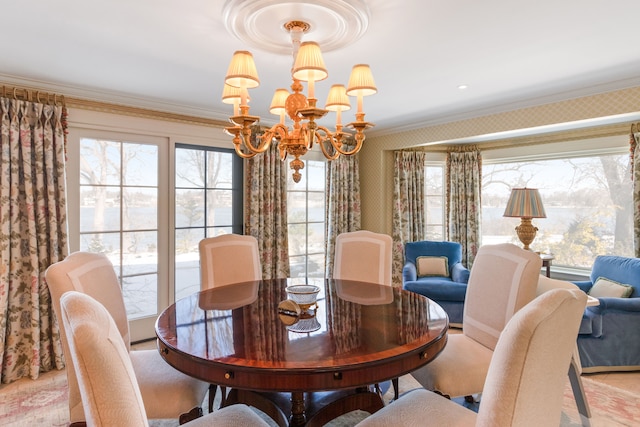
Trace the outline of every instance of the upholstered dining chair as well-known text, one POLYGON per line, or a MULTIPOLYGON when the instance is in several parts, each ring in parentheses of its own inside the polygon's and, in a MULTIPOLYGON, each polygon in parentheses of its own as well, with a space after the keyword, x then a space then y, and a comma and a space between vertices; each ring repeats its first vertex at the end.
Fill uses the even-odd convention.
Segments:
MULTIPOLYGON (((78 381, 88 426, 125 426, 129 427, 148 426, 148 420, 139 386, 127 347, 114 320, 105 307, 93 298, 80 292, 72 291, 64 293, 60 301, 62 322, 68 334, 70 354, 78 381)), ((233 405, 184 424, 186 426, 227 426, 231 425, 244 426, 265 426, 269 425, 246 405, 233 405)))
POLYGON ((436 391, 448 397, 464 396, 468 400, 473 399, 473 395, 482 391, 494 348, 503 329, 511 317, 521 308, 535 298, 542 261, 536 253, 522 249, 512 244, 485 245, 480 247, 472 267, 467 287, 463 318, 463 330, 461 334, 450 334, 445 348, 435 360, 411 374, 427 390, 436 391))
MULTIPOLYGON (((387 286, 392 286, 392 239, 389 235, 377 233, 365 230, 342 233, 336 237, 333 275, 333 279, 338 279, 371 283, 387 286)), ((394 399, 398 399, 399 393, 398 377, 391 380, 394 388, 394 399)), ((375 388, 380 393, 379 385, 375 384, 375 388)), ((368 286, 364 283, 363 286, 368 286)))
MULTIPOLYGON (((251 235, 225 234, 203 239, 199 242, 201 290, 205 290, 216 287, 261 280, 262 272, 257 239, 251 235)), ((213 411, 213 405, 217 387, 216 383, 209 386, 209 411, 213 411)), ((221 386, 222 403, 226 398, 226 387, 221 386)))
POLYGON ((392 238, 385 234, 380 234, 365 230, 343 233, 336 236, 333 278, 373 283, 390 286, 392 285, 392 238))
POLYGON ((477 414, 469 409, 435 393, 421 389, 411 392, 362 421, 357 427, 386 427, 390 425, 417 426, 479 426, 486 427, 505 426, 532 427, 560 425, 563 397, 567 371, 575 344, 575 340, 586 302, 586 295, 578 290, 554 289, 534 299, 511 318, 500 336, 487 374, 482 400, 477 414))
MULTIPOLYGON (((584 417, 591 418, 591 414, 587 399, 581 379, 582 370, 579 353, 577 345, 577 337, 576 335, 575 345, 568 372, 571 386, 579 413, 584 417)), ((541 274, 538 279, 537 296, 554 289, 559 289, 579 290, 580 288, 575 284, 567 281, 549 278, 541 274)), ((594 306, 599 304, 598 299, 586 294, 586 306, 594 306)))
POLYGON ((205 238, 199 242, 201 285, 202 290, 225 285, 260 280, 262 276, 262 271, 257 240, 254 236, 233 234, 225 234, 215 237, 205 238))
POLYGON ((59 321, 64 354, 66 355, 69 396, 69 408, 71 424, 82 425, 86 419, 76 374, 73 365, 73 358, 69 356, 69 333, 65 329, 62 321, 60 303, 61 298, 67 291, 77 291, 87 294, 104 305, 114 319, 130 359, 140 387, 147 416, 152 419, 188 418, 190 413, 195 416, 202 411, 201 405, 207 390, 208 384, 185 375, 173 368, 164 361, 157 350, 148 350, 130 351, 129 327, 122 292, 113 265, 104 254, 81 252, 74 252, 63 260, 50 266, 46 271, 45 276, 53 301, 54 310, 59 321))

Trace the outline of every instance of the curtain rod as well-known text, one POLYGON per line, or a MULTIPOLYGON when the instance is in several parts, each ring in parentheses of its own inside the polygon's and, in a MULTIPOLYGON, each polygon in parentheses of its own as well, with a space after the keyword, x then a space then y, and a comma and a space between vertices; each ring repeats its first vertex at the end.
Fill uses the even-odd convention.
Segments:
POLYGON ((2 97, 18 100, 23 100, 31 102, 37 102, 43 104, 66 107, 66 103, 64 95, 29 89, 2 85, 2 97))

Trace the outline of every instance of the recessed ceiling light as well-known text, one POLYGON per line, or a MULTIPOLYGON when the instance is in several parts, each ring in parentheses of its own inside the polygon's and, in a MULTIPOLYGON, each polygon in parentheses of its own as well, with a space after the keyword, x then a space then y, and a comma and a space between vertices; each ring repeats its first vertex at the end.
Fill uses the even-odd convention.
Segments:
POLYGON ((461 90, 466 90, 468 87, 468 85, 462 84, 458 86, 458 89, 461 90))

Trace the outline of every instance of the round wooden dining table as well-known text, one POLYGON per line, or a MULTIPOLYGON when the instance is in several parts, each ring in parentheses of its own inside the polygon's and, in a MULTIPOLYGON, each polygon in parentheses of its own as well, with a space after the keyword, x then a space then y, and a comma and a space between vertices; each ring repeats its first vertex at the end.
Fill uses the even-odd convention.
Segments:
POLYGON ((424 296, 397 288, 362 282, 328 279, 321 283, 316 305, 297 316, 279 310, 279 304, 287 298, 288 279, 275 279, 235 284, 202 291, 177 301, 161 313, 156 322, 156 332, 159 352, 168 363, 183 373, 210 383, 230 388, 228 395, 223 398, 222 406, 242 402, 262 410, 281 426, 319 426, 343 414, 357 409, 374 412, 384 406, 380 390, 372 386, 404 375, 428 363, 440 353, 447 341, 448 317, 441 307, 424 296))

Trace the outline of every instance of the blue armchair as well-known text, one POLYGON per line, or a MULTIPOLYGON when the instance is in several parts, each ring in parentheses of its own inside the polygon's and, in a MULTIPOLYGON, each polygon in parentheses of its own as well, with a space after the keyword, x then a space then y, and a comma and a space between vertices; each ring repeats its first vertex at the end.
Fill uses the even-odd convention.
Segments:
POLYGON ((470 271, 462 265, 462 247, 460 243, 444 241, 419 241, 405 243, 405 264, 403 270, 403 288, 423 295, 438 303, 447 312, 451 326, 461 327, 462 323, 464 303, 470 271), (448 275, 426 275, 419 278, 416 259, 420 257, 446 257, 448 266, 448 275))
POLYGON ((605 278, 618 283, 629 285, 634 289, 628 298, 616 297, 599 297, 599 306, 590 306, 586 308, 580 329, 577 342, 583 372, 622 371, 640 370, 640 259, 615 256, 598 256, 594 262, 589 281, 579 281, 573 282, 586 292, 590 291, 599 278, 605 278))

